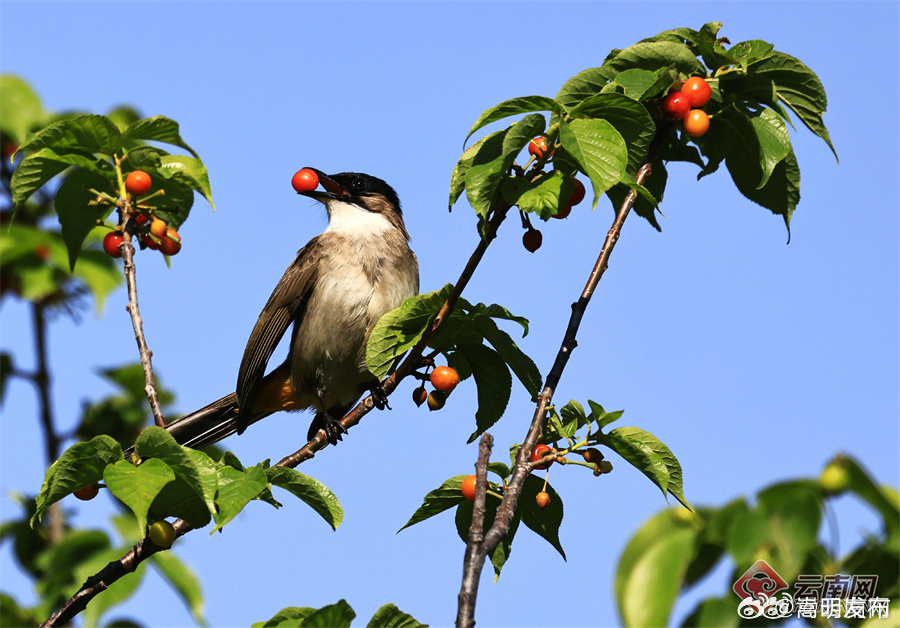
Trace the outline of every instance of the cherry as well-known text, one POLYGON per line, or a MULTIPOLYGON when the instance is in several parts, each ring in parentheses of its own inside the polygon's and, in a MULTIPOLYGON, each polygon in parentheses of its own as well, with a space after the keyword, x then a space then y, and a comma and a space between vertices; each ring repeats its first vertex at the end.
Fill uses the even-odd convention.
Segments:
POLYGON ((545 491, 540 491, 536 496, 536 503, 541 510, 545 509, 550 502, 550 495, 545 491))
MULTIPOLYGON (((534 449, 531 456, 531 462, 536 462, 541 460, 546 453, 550 453, 552 450, 548 445, 542 444, 538 444, 534 449)), ((534 470, 542 470, 547 469, 551 465, 553 461, 551 461, 544 464, 535 465, 534 470)))
POLYGON ((475 497, 476 485, 476 475, 473 474, 466 477, 463 481, 461 487, 461 491, 464 497, 470 501, 474 501, 475 497))
POLYGON ((456 387, 459 382, 459 377, 456 371, 452 368, 445 366, 438 366, 432 372, 430 378, 431 384, 440 392, 449 394, 456 387))
POLYGON ((523 244, 527 251, 532 252, 532 253, 539 249, 542 243, 542 235, 540 231, 532 228, 523 234, 523 244))
POLYGON ((824 469, 819 479, 820 485, 825 493, 829 495, 834 495, 842 493, 850 486, 851 480, 851 476, 845 464, 837 461, 832 461, 824 469))
POLYGON ((76 498, 83 501, 87 501, 91 500, 96 497, 99 492, 99 488, 96 484, 92 484, 83 487, 77 490, 73 493, 76 498))
POLYGON ((605 458, 602 453, 598 449, 594 448, 590 448, 584 451, 584 460, 589 463, 598 463, 605 458))
POLYGON ((155 523, 150 527, 149 536, 152 542, 161 548, 166 549, 170 548, 174 542, 175 534, 174 526, 167 521, 163 520, 155 523))
POLYGON ((160 246, 150 235, 146 234, 141 234, 141 240, 146 247, 152 250, 159 250, 160 246))
POLYGON ((112 230, 111 232, 107 233, 103 240, 102 245, 103 249, 106 253, 108 255, 113 258, 121 258, 122 256, 119 246, 124 240, 122 235, 112 230))
POLYGON ((426 400, 428 396, 428 394, 424 386, 420 386, 413 391, 412 397, 414 402, 417 406, 421 406, 426 400))
POLYGON ((141 170, 136 170, 129 173, 125 180, 126 191, 130 194, 140 196, 145 194, 150 190, 151 184, 151 178, 147 173, 141 170))
POLYGON ((140 212, 135 215, 134 219, 137 225, 141 226, 145 226, 150 220, 150 216, 142 212, 140 212))
POLYGON ((158 238, 162 238, 166 236, 167 229, 167 225, 162 219, 154 218, 150 225, 149 229, 152 234, 158 238))
MULTIPOLYGON (((540 160, 549 149, 545 136, 540 136, 529 141, 528 148, 529 154, 534 156, 540 160)), ((555 151, 551 151, 548 157, 552 157, 555 151)))
POLYGON ((427 403, 430 411, 434 411, 442 409, 446 402, 446 394, 438 390, 435 390, 430 393, 427 398, 427 403))
POLYGON ((159 250, 164 254, 170 256, 176 255, 181 250, 182 244, 180 236, 175 229, 167 229, 165 237, 161 238, 159 244, 159 250))
POLYGON ((687 96, 689 100, 691 108, 701 107, 707 104, 711 97, 711 89, 707 81, 700 77, 691 77, 682 84, 681 92, 687 96))
POLYGON ((680 92, 673 92, 663 100, 662 107, 666 114, 673 119, 683 119, 687 115, 691 108, 690 100, 688 96, 680 92))
POLYGON ((315 171, 308 168, 303 168, 294 174, 291 181, 292 186, 298 193, 315 190, 319 183, 318 176, 315 171))
POLYGON ((684 128, 687 133, 693 137, 699 137, 706 133, 710 124, 709 116, 702 110, 698 109, 692 109, 684 120, 684 128))

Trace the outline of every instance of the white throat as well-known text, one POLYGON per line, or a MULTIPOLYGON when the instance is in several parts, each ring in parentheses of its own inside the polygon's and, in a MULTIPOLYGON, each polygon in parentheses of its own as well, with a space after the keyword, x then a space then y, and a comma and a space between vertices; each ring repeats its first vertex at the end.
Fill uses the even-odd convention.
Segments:
POLYGON ((329 217, 329 224, 324 232, 333 232, 352 237, 369 237, 381 235, 393 228, 389 220, 377 212, 372 212, 353 204, 337 199, 329 199, 326 204, 329 217))

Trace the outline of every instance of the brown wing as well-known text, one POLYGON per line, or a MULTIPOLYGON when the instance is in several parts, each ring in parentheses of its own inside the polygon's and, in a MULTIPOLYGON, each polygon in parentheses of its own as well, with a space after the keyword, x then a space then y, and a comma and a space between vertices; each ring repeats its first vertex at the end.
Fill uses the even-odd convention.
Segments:
POLYGON ((321 246, 318 236, 300 250, 296 258, 278 283, 258 319, 248 341, 239 370, 236 392, 239 406, 237 421, 237 430, 240 434, 250 422, 255 398, 266 369, 268 361, 291 323, 302 315, 318 274, 318 264, 321 257, 321 246))

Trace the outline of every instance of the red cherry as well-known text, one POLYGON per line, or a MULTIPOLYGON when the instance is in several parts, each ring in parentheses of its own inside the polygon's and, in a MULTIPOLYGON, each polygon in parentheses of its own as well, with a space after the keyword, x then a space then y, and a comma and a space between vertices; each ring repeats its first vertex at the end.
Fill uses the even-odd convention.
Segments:
POLYGON ((181 249, 182 245, 181 238, 175 229, 167 229, 166 236, 160 239, 159 248, 162 253, 169 256, 176 255, 181 249))
POLYGON ((148 248, 152 250, 157 250, 160 248, 158 243, 148 234, 141 234, 141 239, 144 245, 148 248))
POLYGON ((146 214, 142 212, 140 212, 135 215, 134 219, 136 223, 140 226, 144 226, 150 221, 150 217, 146 214))
MULTIPOLYGON (((542 459, 545 454, 550 452, 553 450, 547 445, 543 444, 539 444, 533 450, 531 458, 531 462, 536 462, 542 459)), ((553 461, 551 461, 544 464, 537 465, 533 468, 536 470, 542 470, 546 469, 551 465, 553 461)))
POLYGON ((663 101, 662 106, 667 115, 674 119, 683 119, 691 109, 690 100, 688 96, 680 92, 675 92, 668 95, 663 101))
POLYGON ((470 501, 474 501, 475 497, 476 483, 476 475, 473 474, 466 477, 463 481, 461 487, 461 491, 464 497, 470 501))
POLYGON ((687 96, 689 100, 691 108, 695 108, 702 107, 708 103, 711 97, 711 89, 707 81, 700 77, 691 77, 682 85, 681 92, 687 96))
POLYGON ((296 172, 293 176, 291 182, 293 188, 299 193, 315 190, 319 183, 318 176, 315 171, 308 168, 304 168, 296 172))
MULTIPOLYGON (((528 148, 529 154, 534 156, 538 159, 542 158, 549 148, 545 136, 540 136, 529 141, 528 148)), ((555 151, 551 151, 548 157, 552 157, 555 151)))
POLYGON ((126 191, 130 194, 140 196, 145 194, 150 190, 151 184, 151 177, 145 172, 140 170, 136 170, 129 173, 125 180, 126 191))
POLYGON ((698 137, 704 135, 708 130, 710 122, 708 115, 702 110, 698 109, 692 109, 684 121, 684 130, 693 137, 698 137))
POLYGON ((96 484, 92 484, 83 487, 77 490, 73 493, 76 498, 83 501, 87 501, 91 500, 96 497, 99 492, 99 488, 96 484))
POLYGON ((584 184, 576 178, 572 177, 574 188, 568 204, 571 206, 577 205, 583 201, 585 197, 586 191, 584 184))
POLYGON ((112 230, 111 232, 107 233, 102 242, 103 249, 106 253, 108 255, 113 258, 121 258, 122 256, 119 246, 124 240, 122 235, 112 230))
POLYGON ((459 376, 455 370, 446 366, 438 366, 431 372, 430 380, 435 389, 448 394, 456 387, 459 382, 459 376))

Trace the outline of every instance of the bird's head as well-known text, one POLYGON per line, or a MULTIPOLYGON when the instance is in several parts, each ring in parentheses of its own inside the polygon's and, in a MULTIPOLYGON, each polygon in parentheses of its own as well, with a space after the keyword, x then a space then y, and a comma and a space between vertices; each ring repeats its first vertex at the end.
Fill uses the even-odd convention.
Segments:
POLYGON ((399 229, 408 240, 409 237, 404 225, 399 198, 393 188, 384 181, 371 175, 350 172, 328 175, 313 168, 309 168, 315 172, 324 191, 316 189, 299 193, 319 201, 325 205, 329 216, 329 230, 343 232, 376 232, 391 228, 399 229))

